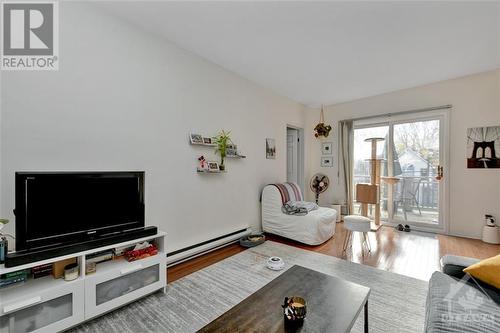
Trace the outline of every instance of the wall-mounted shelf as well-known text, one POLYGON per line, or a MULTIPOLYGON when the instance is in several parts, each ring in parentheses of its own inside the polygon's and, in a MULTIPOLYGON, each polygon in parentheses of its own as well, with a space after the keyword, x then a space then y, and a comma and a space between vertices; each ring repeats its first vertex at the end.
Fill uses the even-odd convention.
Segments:
POLYGON ((226 171, 216 171, 200 170, 198 169, 196 170, 198 174, 219 174, 226 173, 226 171))
POLYGON ((197 143, 190 142, 191 145, 198 146, 213 147, 217 146, 215 144, 211 144, 197 143))
MULTIPOLYGON (((216 148, 218 146, 214 143, 217 137, 210 137, 199 134, 189 133, 189 141, 190 145, 195 146, 216 148)), ((238 153, 237 145, 232 142, 226 146, 226 151, 227 155, 224 157, 227 159, 243 159, 247 156, 238 153)), ((196 170, 198 174, 212 174, 225 173, 227 170, 221 171, 210 171, 207 169, 202 169, 201 170, 199 166, 196 170)), ((218 162, 206 160, 204 155, 199 157, 197 160, 201 162, 200 158, 203 158, 204 162, 216 164, 218 162)), ((217 154, 217 150, 213 153, 217 154)), ((215 170, 214 166, 211 170, 215 170)))
MULTIPOLYGON (((190 143, 191 145, 196 146, 206 147, 210 147, 212 148, 216 146, 211 144, 194 143, 190 143)), ((246 158, 246 156, 245 155, 237 154, 236 155, 232 154, 230 155, 226 155, 226 158, 246 158)))

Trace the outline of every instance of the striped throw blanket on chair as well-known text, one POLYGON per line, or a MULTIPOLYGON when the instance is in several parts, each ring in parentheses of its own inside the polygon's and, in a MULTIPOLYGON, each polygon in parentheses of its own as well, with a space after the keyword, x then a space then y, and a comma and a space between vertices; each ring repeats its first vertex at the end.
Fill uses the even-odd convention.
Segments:
POLYGON ((279 190, 281 197, 283 206, 286 202, 292 201, 302 201, 303 199, 301 191, 299 187, 296 183, 276 183, 271 185, 273 185, 279 190))

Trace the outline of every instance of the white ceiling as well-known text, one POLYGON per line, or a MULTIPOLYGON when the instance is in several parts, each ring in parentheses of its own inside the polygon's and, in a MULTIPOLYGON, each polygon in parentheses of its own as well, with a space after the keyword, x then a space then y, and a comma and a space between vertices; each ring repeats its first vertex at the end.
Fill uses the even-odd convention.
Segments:
POLYGON ((500 2, 312 2, 164 2, 117 1, 99 4, 108 11, 128 20, 150 32, 158 34, 184 48, 261 85, 306 105, 332 104, 462 76, 500 67, 500 2))

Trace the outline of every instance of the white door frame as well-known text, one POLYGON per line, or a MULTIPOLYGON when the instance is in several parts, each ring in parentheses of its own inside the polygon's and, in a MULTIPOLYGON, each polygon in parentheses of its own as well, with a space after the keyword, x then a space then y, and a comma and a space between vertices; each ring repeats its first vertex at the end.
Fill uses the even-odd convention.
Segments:
MULTIPOLYGON (((305 187, 304 168, 304 129, 295 125, 287 124, 285 130, 285 141, 286 143, 288 128, 292 129, 297 130, 298 134, 297 157, 297 174, 298 184, 304 196, 305 194, 305 190, 304 185, 305 187)), ((286 160, 286 164, 288 160, 286 157, 285 162, 286 160)))
MULTIPOLYGON (((384 116, 363 120, 355 121, 354 129, 381 126, 389 126, 389 136, 392 141, 393 134, 393 125, 397 124, 417 121, 436 120, 440 120, 440 164, 444 169, 444 177, 439 184, 439 216, 440 220, 438 226, 430 226, 424 223, 412 222, 413 230, 449 234, 449 228, 449 172, 449 109, 440 109, 438 110, 411 113, 409 114, 392 115, 384 116)), ((395 223, 380 221, 385 225, 395 226, 395 223)), ((392 155, 391 149, 389 149, 387 154, 392 155)))

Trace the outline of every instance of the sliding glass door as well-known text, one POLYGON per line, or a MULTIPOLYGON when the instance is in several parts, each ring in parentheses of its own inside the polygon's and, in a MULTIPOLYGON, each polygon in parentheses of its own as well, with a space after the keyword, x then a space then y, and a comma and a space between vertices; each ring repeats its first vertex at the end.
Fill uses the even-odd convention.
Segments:
MULTIPOLYGON (((442 111, 430 114, 412 114, 384 119, 380 118, 369 121, 363 121, 355 122, 354 137, 354 188, 355 192, 357 183, 370 183, 371 157, 371 144, 365 140, 373 137, 384 138, 384 141, 379 141, 377 147, 377 159, 381 159, 380 174, 380 198, 381 220, 387 224, 407 224, 424 229, 445 229, 445 212, 444 208, 445 192, 445 178, 439 179, 440 167, 445 165, 446 114, 442 111)), ((375 205, 369 205, 368 216, 373 218, 375 214, 375 205)), ((361 204, 354 202, 355 213, 361 213, 361 204)))

